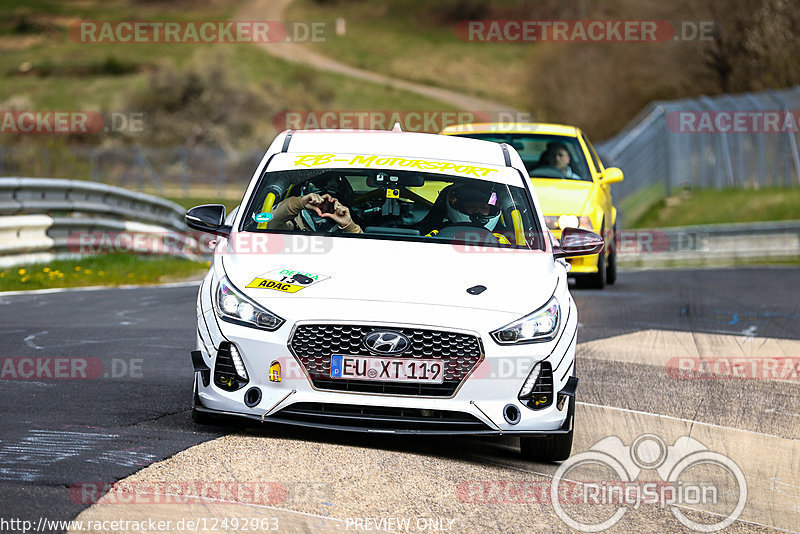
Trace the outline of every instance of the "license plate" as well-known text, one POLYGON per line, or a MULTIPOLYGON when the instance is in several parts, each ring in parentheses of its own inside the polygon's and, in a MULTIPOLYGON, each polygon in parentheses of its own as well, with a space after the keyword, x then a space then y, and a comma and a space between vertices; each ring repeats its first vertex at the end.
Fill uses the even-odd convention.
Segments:
POLYGON ((365 380, 396 382, 406 382, 443 383, 444 379, 444 364, 438 360, 429 360, 385 358, 339 355, 332 355, 330 377, 338 379, 365 380))

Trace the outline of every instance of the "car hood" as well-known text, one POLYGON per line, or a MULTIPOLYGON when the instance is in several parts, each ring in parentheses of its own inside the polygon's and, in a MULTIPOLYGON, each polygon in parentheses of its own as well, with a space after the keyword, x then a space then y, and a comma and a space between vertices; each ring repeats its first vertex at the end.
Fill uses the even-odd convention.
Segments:
MULTIPOLYGON (((510 320, 533 311, 545 303, 555 291, 557 276, 552 255, 541 251, 505 251, 499 248, 467 253, 464 248, 438 243, 405 242, 382 239, 313 236, 321 253, 223 254, 221 258, 226 274, 234 285, 256 301, 279 314, 288 314, 296 320, 307 318, 352 319, 367 312, 390 316, 395 311, 424 307, 426 315, 442 317, 450 309, 459 309, 459 314, 484 311, 500 312, 509 315, 510 320), (311 284, 293 292, 270 289, 268 281, 288 281, 294 271, 315 278, 311 284), (468 294, 467 289, 478 285, 484 285, 487 289, 478 295, 468 294)), ((414 318, 404 317, 401 322, 412 322, 414 318)))
POLYGON ((585 207, 591 195, 594 186, 593 182, 585 181, 560 179, 533 178, 532 183, 544 215, 554 215, 571 214, 580 215, 584 214, 585 207))

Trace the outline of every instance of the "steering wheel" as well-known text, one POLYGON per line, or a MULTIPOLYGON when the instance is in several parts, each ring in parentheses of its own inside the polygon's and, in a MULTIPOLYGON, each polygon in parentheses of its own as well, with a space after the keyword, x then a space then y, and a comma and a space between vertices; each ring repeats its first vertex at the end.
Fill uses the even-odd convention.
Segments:
POLYGON ((562 178, 566 178, 566 173, 560 169, 554 166, 541 166, 533 169, 528 173, 532 177, 562 178))
POLYGON ((460 223, 456 222, 451 222, 445 224, 433 238, 448 239, 452 239, 460 233, 476 234, 477 242, 483 242, 489 237, 497 241, 497 239, 492 232, 479 223, 467 222, 460 223))

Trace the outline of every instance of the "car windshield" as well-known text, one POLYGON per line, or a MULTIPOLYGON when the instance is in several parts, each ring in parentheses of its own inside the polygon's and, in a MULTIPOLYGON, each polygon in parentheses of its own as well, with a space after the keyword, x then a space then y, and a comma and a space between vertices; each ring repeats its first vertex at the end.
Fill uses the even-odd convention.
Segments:
POLYGON ((526 249, 544 249, 543 237, 528 193, 524 188, 491 181, 434 173, 396 170, 337 168, 265 172, 248 200, 239 231, 336 235, 340 236, 526 249))
POLYGON ((591 181, 591 177, 585 157, 577 138, 568 136, 539 134, 513 133, 481 133, 461 135, 467 137, 501 143, 506 143, 514 147, 520 155, 531 177, 542 178, 571 179, 591 181))

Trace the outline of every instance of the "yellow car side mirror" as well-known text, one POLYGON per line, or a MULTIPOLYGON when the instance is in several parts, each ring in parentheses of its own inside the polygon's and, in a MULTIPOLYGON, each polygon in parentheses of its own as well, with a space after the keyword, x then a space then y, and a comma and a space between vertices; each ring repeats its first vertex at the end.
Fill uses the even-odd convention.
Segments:
POLYGON ((617 183, 623 181, 624 177, 623 173, 620 168, 615 167, 611 167, 605 169, 602 175, 602 183, 606 184, 610 184, 617 183))

